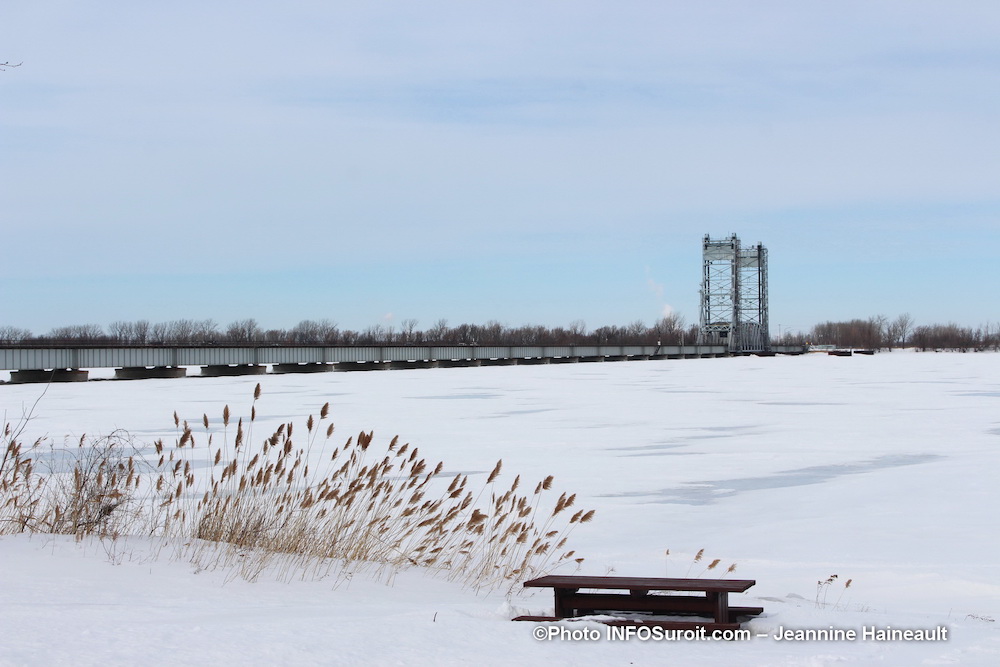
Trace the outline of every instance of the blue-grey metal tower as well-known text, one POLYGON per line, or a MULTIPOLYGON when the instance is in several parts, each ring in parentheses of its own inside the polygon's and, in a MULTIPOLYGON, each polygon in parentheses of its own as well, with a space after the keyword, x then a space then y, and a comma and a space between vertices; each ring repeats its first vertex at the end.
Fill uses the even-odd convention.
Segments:
POLYGON ((743 248, 738 237, 734 234, 724 239, 713 239, 707 234, 703 240, 703 262, 699 340, 699 344, 723 344, 733 353, 767 352, 770 348, 768 321, 767 269, 767 249, 761 244, 743 248))

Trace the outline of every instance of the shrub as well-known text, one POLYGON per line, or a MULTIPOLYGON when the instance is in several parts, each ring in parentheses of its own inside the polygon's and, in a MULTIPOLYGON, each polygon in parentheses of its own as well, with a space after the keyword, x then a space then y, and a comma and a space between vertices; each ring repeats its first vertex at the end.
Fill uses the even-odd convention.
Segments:
POLYGON ((0 463, 0 533, 33 532, 114 537, 127 533, 135 527, 133 520, 142 516, 130 513, 136 509, 135 496, 142 479, 134 457, 125 450, 132 445, 126 433, 119 431, 105 437, 94 439, 81 437, 75 450, 46 449, 41 438, 25 448, 18 439, 23 426, 16 428, 7 422, 4 427, 4 453, 0 463), (69 464, 57 466, 56 461, 69 464))

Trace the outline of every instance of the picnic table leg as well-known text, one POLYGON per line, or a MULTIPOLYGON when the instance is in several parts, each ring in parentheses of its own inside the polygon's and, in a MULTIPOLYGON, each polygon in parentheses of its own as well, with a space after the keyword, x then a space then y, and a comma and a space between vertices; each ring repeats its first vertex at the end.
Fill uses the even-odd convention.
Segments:
POLYGON ((578 589, 572 588, 554 588, 554 616, 561 618, 568 618, 574 616, 574 609, 568 605, 567 598, 575 594, 578 589))
POLYGON ((715 623, 729 623, 728 592, 714 592, 709 594, 709 598, 713 600, 715 609, 715 623))

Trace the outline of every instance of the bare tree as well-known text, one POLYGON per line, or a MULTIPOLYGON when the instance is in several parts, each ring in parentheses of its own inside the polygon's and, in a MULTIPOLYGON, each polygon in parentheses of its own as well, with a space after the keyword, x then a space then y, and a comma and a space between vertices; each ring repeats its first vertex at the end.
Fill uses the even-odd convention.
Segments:
POLYGON ((864 347, 871 349, 877 349, 883 347, 886 339, 888 319, 885 315, 880 314, 869 318, 869 327, 867 333, 867 340, 864 347))
POLYGON ((472 325, 466 324, 462 324, 450 329, 450 335, 453 342, 465 345, 472 345, 476 344, 476 328, 472 325))
POLYGON ((913 321, 910 313, 905 313, 898 316, 890 326, 892 342, 897 342, 899 346, 905 348, 908 339, 913 329, 913 321))
POLYGON ((339 336, 339 331, 336 323, 326 319, 318 321, 308 320, 303 320, 297 325, 287 332, 286 339, 292 342, 301 344, 336 343, 339 336))
POLYGON ((407 343, 411 343, 415 342, 415 330, 419 320, 412 318, 402 320, 401 325, 401 332, 402 342, 407 343))
POLYGON ((302 320, 288 332, 291 341, 299 344, 319 342, 321 336, 319 323, 311 320, 302 320))
POLYGON ((983 345, 984 349, 990 349, 994 351, 1000 350, 1000 323, 994 324, 988 322, 981 327, 983 331, 983 345))
POLYGON ((509 344, 511 339, 508 328, 496 320, 489 320, 479 328, 478 338, 485 344, 492 344, 496 345, 509 344))
POLYGON ((53 328, 46 337, 59 340, 97 341, 106 337, 101 325, 91 324, 84 325, 75 325, 53 328))
POLYGON ((132 322, 122 321, 116 321, 109 324, 108 329, 108 333, 111 338, 117 342, 124 343, 129 343, 133 341, 134 333, 134 327, 132 322))
POLYGON ((913 331, 912 340, 917 349, 925 350, 942 350, 947 349, 965 352, 972 350, 980 351, 986 348, 984 335, 982 329, 973 329, 959 326, 953 322, 946 325, 917 326, 913 331))
POLYGON ((647 328, 644 322, 640 320, 636 320, 628 324, 625 331, 628 341, 637 341, 641 339, 647 331, 647 328))
POLYGON ((170 337, 174 342, 187 343, 193 342, 195 327, 195 321, 187 319, 176 320, 171 323, 171 332, 170 337))
POLYGON ((144 344, 148 341, 150 330, 150 322, 147 320, 139 320, 133 323, 133 328, 134 342, 140 344, 144 344))
POLYGON ((568 331, 571 337, 573 344, 579 344, 587 334, 587 329, 585 321, 581 319, 577 319, 569 323, 568 331))
POLYGON ((250 319, 238 320, 233 322, 227 327, 226 334, 227 339, 234 342, 252 342, 260 340, 263 332, 255 319, 249 318, 250 319))
POLYGON ((0 329, 0 342, 10 344, 14 344, 23 342, 31 338, 32 334, 29 330, 10 326, 2 326, 0 329))
POLYGON ((192 322, 191 331, 192 342, 213 342, 220 337, 217 323, 212 319, 206 319, 192 322))
POLYGON ((339 331, 337 323, 328 319, 323 319, 318 322, 318 332, 321 342, 330 343, 335 343, 338 341, 340 332, 339 331))
POLYGON ((624 328, 613 325, 600 327, 594 331, 591 335, 593 342, 599 345, 608 344, 614 344, 622 341, 626 332, 624 328))
POLYGON ((442 318, 437 321, 433 327, 426 332, 427 339, 432 342, 449 342, 448 337, 449 327, 448 329, 447 319, 442 318))
POLYGON ((874 349, 882 346, 886 318, 882 315, 864 320, 857 319, 840 322, 825 322, 814 326, 810 335, 811 342, 815 344, 874 349))
POLYGON ((376 324, 368 327, 360 336, 359 339, 363 344, 382 344, 388 342, 392 330, 381 324, 376 324))
POLYGON ((658 344, 667 344, 678 343, 685 326, 684 317, 673 311, 672 313, 659 319, 651 328, 651 333, 655 335, 658 344))
POLYGON ((287 341, 288 333, 282 329, 270 329, 263 332, 259 340, 262 340, 269 343, 279 344, 287 341))
POLYGON ((159 322, 152 326, 149 332, 149 342, 161 344, 167 342, 168 334, 170 330, 169 323, 163 322, 159 322))

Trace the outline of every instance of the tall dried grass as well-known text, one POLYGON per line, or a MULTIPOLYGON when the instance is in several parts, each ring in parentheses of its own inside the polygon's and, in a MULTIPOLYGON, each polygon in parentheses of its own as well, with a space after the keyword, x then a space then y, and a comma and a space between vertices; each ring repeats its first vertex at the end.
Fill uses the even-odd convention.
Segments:
POLYGON ((43 448, 40 441, 24 449, 9 426, 4 438, 5 452, 0 465, 0 532, 40 531, 105 536, 140 533, 180 539, 188 547, 184 554, 203 567, 231 567, 241 576, 252 580, 268 569, 280 577, 319 577, 368 569, 387 577, 410 567, 426 568, 475 588, 499 588, 581 560, 565 544, 576 524, 590 522, 595 511, 575 508, 576 494, 554 495, 551 474, 523 491, 520 476, 501 485, 502 461, 477 485, 468 474, 446 474, 442 462, 432 463, 396 437, 379 448, 372 432, 363 432, 339 445, 334 444, 329 403, 307 418, 301 440, 293 422, 283 423, 254 447, 253 433, 261 387, 257 384, 249 416, 233 423, 229 406, 224 408, 219 429, 204 414, 199 433, 174 413, 177 436, 171 447, 157 440, 148 457, 137 458, 133 444, 122 434, 79 444, 79 454, 70 474, 37 474, 32 459, 43 448))
POLYGON ((49 446, 41 438, 26 447, 18 439, 23 428, 5 423, 1 443, 3 453, 0 459, 0 534, 23 532, 39 532, 85 536, 117 537, 132 530, 143 512, 134 499, 142 482, 141 463, 134 456, 135 449, 127 433, 119 431, 100 438, 81 437, 75 447, 60 449, 49 446))

